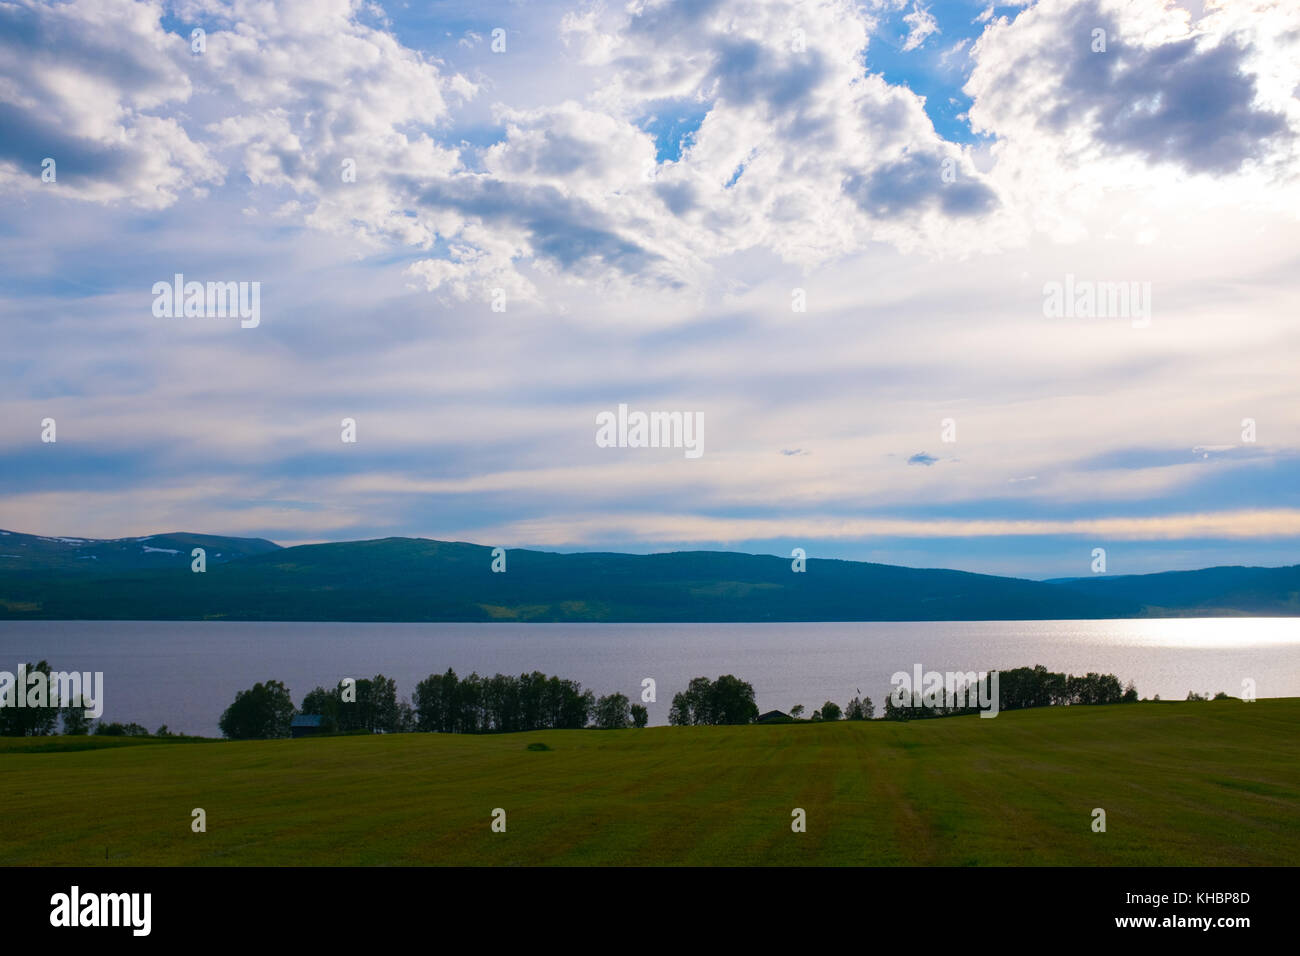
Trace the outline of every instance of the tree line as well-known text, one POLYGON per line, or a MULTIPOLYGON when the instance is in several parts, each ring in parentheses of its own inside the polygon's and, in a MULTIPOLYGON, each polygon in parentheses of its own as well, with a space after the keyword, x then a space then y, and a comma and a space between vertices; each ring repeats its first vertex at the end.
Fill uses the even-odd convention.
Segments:
POLYGON ((86 716, 86 703, 80 696, 73 696, 68 700, 60 700, 56 683, 49 678, 54 670, 46 660, 35 664, 27 663, 22 667, 29 680, 36 673, 43 675, 46 690, 44 702, 35 707, 29 698, 26 707, 15 706, 16 687, 0 687, 0 737, 30 737, 56 735, 81 736, 92 734, 107 736, 173 736, 165 724, 152 734, 143 726, 135 723, 126 724, 96 720, 86 716))
MULTIPOLYGON (((1132 681, 1124 688, 1116 675, 1090 672, 1081 676, 1049 671, 1042 665, 998 671, 998 707, 999 711, 1055 706, 1131 703, 1140 699, 1132 681)), ((973 714, 980 712, 977 706, 920 706, 896 703, 892 694, 885 701, 884 718, 888 720, 909 720, 973 714)))
MULTIPOLYGON (((287 686, 273 679, 241 691, 219 719, 221 734, 232 739, 288 738, 294 715, 320 715, 322 733, 498 733, 553 729, 617 729, 646 727, 648 710, 619 692, 599 697, 578 682, 536 672, 526 674, 460 677, 451 668, 419 681, 410 701, 399 699, 395 681, 379 673, 372 678, 340 681, 334 688, 314 687, 296 708, 287 686)), ((999 671, 999 710, 1137 702, 1139 696, 1132 682, 1123 688, 1115 675, 1090 672, 1080 676, 1048 671, 1043 665, 999 671)), ((47 706, 6 706, 13 690, 0 692, 0 736, 83 735, 89 733, 112 736, 171 736, 165 724, 152 734, 140 724, 88 720, 81 701, 46 701, 47 706)), ((715 680, 698 676, 672 698, 668 722, 675 726, 752 724, 759 715, 753 685, 727 673, 715 680)), ((829 700, 811 714, 812 722, 874 719, 875 706, 869 697, 854 696, 843 709, 829 700)), ((923 707, 895 704, 892 694, 885 698, 884 719, 907 720, 977 713, 977 707, 923 707)), ((804 706, 797 705, 777 720, 803 721, 804 706)), ((51 673, 49 663, 26 664, 27 673, 51 673)), ((1187 700, 1206 700, 1210 697, 1191 691, 1187 700)), ((1213 699, 1229 698, 1221 691, 1213 699)))
POLYGON ((295 708, 288 688, 278 681, 271 680, 239 693, 218 722, 224 735, 233 739, 288 737, 294 714, 321 715, 321 733, 402 733, 406 732, 499 733, 549 729, 617 729, 645 727, 649 711, 620 692, 599 697, 578 682, 536 672, 513 676, 498 673, 488 678, 474 673, 461 678, 450 668, 443 674, 432 674, 417 684, 410 702, 398 700, 395 681, 380 674, 372 678, 340 682, 333 688, 316 687, 304 697, 301 708, 295 708))

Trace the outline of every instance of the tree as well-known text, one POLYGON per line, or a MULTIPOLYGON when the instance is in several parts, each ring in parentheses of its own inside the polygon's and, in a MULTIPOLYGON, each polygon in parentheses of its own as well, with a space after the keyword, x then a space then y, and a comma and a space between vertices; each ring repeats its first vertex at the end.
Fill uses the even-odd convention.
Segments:
POLYGON ((397 698, 395 681, 378 673, 374 678, 355 680, 354 694, 350 693, 345 697, 345 687, 342 681, 332 690, 318 686, 304 696, 299 714, 319 714, 322 718, 322 733, 332 733, 337 731, 400 732, 404 724, 405 714, 397 698))
POLYGON ((444 675, 433 674, 417 684, 413 699, 416 717, 416 728, 421 731, 432 732, 455 732, 454 717, 457 707, 458 677, 450 667, 444 675))
POLYGON ((521 727, 528 730, 545 728, 545 702, 548 680, 546 675, 538 671, 521 674, 518 680, 518 696, 521 727))
MULTIPOLYGON (((545 729, 577 729, 586 727, 597 704, 592 692, 583 690, 579 683, 534 672, 516 677, 499 674, 486 678, 473 673, 461 680, 451 668, 443 675, 434 674, 417 684, 412 700, 412 717, 415 729, 430 732, 460 733, 505 732, 545 729)), ((398 705, 394 726, 401 727, 404 721, 402 705, 398 705)))
POLYGON ((86 716, 84 700, 79 696, 72 700, 62 711, 62 734, 72 736, 88 735, 90 731, 90 723, 91 719, 86 716))
POLYGON ((595 696, 590 690, 584 691, 578 682, 566 680, 558 681, 560 702, 559 719, 556 725, 558 729, 581 729, 589 723, 591 714, 595 707, 595 696))
POLYGON ((484 681, 475 671, 459 682, 456 701, 457 707, 453 718, 462 733, 479 733, 490 729, 486 724, 484 716, 484 681))
POLYGON ((599 698, 595 706, 595 724, 598 729, 624 729, 630 726, 632 720, 628 698, 624 694, 617 693, 599 698))
POLYGON ((822 721, 837 721, 841 719, 842 713, 841 708, 836 704, 830 701, 826 701, 823 705, 820 712, 822 721))
POLYGON ((321 733, 336 733, 339 728, 339 712, 340 698, 336 692, 318 686, 304 696, 299 713, 317 715, 322 716, 321 733))
POLYGON ((759 716, 753 686, 731 675, 721 675, 713 685, 712 704, 711 710, 714 724, 744 724, 751 723, 759 716))
POLYGON ((363 728, 375 732, 391 733, 399 731, 400 710, 397 698, 395 680, 377 673, 370 681, 359 681, 358 704, 363 705, 362 714, 363 728), (366 684, 364 697, 360 691, 360 684, 366 684))
POLYGON ((1066 680, 1068 700, 1069 704, 1105 704, 1122 702, 1123 690, 1117 677, 1090 672, 1081 677, 1068 676, 1066 680))
POLYGON ((759 716, 752 685, 731 675, 723 675, 713 682, 704 676, 691 679, 686 690, 674 696, 669 716, 670 723, 676 725, 744 724, 753 722, 759 716))
POLYGON ((111 736, 144 737, 150 736, 146 727, 134 722, 124 724, 119 722, 101 722, 97 724, 94 732, 96 735, 111 736))
POLYGON ((713 700, 714 696, 713 683, 706 677, 698 677, 691 680, 685 692, 686 699, 689 706, 690 723, 697 725, 706 725, 715 723, 713 712, 713 700))
POLYGON ((861 699, 855 695, 847 704, 844 711, 844 719, 851 720, 862 720, 871 719, 874 714, 874 706, 870 698, 861 699))
MULTIPOLYGON (((1124 688, 1116 675, 1091 673, 1081 676, 1050 672, 1041 664, 1031 668, 1023 667, 999 672, 999 709, 1011 710, 1035 707, 1134 702, 1138 700, 1137 690, 1131 682, 1124 688)), ((942 716, 942 714, 917 714, 912 716, 942 716)), ((963 711, 959 708, 956 712, 972 712, 969 707, 963 711)))
POLYGON ((263 739, 288 737, 294 708, 288 688, 281 682, 269 679, 265 684, 259 683, 250 689, 238 692, 234 701, 222 715, 219 724, 222 734, 231 739, 263 739))
POLYGON ((790 717, 797 719, 801 718, 805 711, 804 705, 798 704, 791 708, 790 713, 790 717))
POLYGON ((648 722, 648 711, 646 707, 640 704, 634 704, 630 706, 631 719, 633 727, 640 729, 646 727, 648 722))
POLYGON ((334 691, 337 701, 338 729, 345 731, 394 732, 398 721, 398 710, 395 681, 378 674, 372 679, 360 679, 355 682, 355 700, 344 700, 344 686, 342 680, 334 691))
POLYGON ((510 732, 525 729, 522 725, 522 712, 520 696, 520 680, 499 673, 484 680, 484 705, 485 729, 501 732, 510 732))
POLYGON ((415 730, 416 719, 414 710, 409 700, 403 700, 398 703, 397 708, 396 724, 392 732, 409 733, 415 730))
POLYGON ((53 734, 57 727, 60 711, 56 688, 51 691, 50 680, 51 666, 44 660, 35 665, 28 663, 21 668, 12 685, 0 685, 0 736, 43 736, 53 734), (25 706, 17 706, 19 688, 17 684, 19 679, 27 681, 23 690, 25 697, 25 706))

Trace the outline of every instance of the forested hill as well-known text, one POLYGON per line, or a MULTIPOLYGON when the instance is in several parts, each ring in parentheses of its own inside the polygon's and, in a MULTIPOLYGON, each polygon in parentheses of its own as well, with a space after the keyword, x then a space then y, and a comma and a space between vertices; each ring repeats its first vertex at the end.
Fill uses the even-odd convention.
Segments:
POLYGON ((281 548, 271 541, 176 533, 110 541, 0 533, 0 619, 253 620, 340 621, 567 621, 650 622, 1081 619, 1200 614, 1300 615, 1300 568, 1219 568, 1167 574, 1044 582, 955 571, 809 558, 802 573, 794 572, 790 558, 704 551, 644 555, 507 550, 504 573, 493 572, 493 550, 486 546, 405 537, 281 548), (191 571, 192 549, 205 549, 206 571, 191 571))

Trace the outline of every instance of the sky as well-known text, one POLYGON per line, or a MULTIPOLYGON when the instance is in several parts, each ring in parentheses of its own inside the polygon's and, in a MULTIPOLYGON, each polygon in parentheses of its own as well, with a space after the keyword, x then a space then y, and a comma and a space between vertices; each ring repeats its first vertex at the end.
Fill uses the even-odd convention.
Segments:
POLYGON ((1300 5, 1288 1, 1044 0, 1034 3, 872 1, 468 2, 0 0, 0 528, 44 535, 122 537, 174 531, 265 537, 284 544, 404 535, 563 551, 715 549, 853 559, 1044 578, 1093 574, 1099 547, 1109 574, 1300 560, 1300 5), (682 413, 703 422, 701 452, 598 444, 597 417, 619 409, 682 413), (160 315, 158 286, 184 281, 258 284, 256 325, 228 315, 160 315))

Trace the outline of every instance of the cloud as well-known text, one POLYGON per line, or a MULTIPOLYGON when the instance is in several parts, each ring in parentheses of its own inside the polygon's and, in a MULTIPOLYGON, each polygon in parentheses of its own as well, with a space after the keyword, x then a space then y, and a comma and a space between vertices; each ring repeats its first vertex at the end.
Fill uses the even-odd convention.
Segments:
POLYGON ((896 161, 878 168, 867 178, 852 173, 844 182, 844 191, 866 212, 874 216, 885 218, 917 212, 926 207, 936 207, 946 215, 955 217, 976 215, 990 210, 998 204, 996 194, 983 182, 963 180, 945 184, 936 172, 943 169, 943 158, 940 154, 920 155, 908 153, 896 161))
POLYGON ((474 96, 477 87, 459 74, 443 74, 437 63, 402 45, 390 32, 361 22, 357 4, 340 2, 289 6, 252 0, 235 5, 205 4, 205 21, 210 23, 206 53, 195 61, 207 94, 199 104, 215 115, 205 130, 226 151, 234 151, 247 178, 255 187, 284 190, 294 196, 308 225, 376 245, 391 242, 428 249, 440 234, 454 233, 463 223, 410 214, 416 183, 453 176, 463 168, 458 149, 440 144, 436 134, 449 118, 449 103, 474 96))
POLYGON ((919 48, 930 35, 941 32, 936 19, 927 8, 916 2, 913 6, 912 11, 904 16, 903 20, 909 27, 909 32, 902 49, 906 52, 919 48))
POLYGON ((823 264, 881 241, 951 253, 971 239, 960 220, 994 209, 997 198, 961 149, 937 136, 919 97, 905 88, 862 73, 862 60, 877 20, 847 2, 808 3, 786 8, 751 0, 681 4, 648 3, 622 14, 592 12, 565 20, 566 38, 601 77, 590 106, 618 116, 651 116, 689 101, 702 105, 703 117, 676 161, 655 167, 654 190, 673 219, 661 226, 657 217, 645 221, 650 229, 671 230, 691 257, 705 262, 759 248, 806 267, 823 264), (881 199, 898 177, 905 177, 909 194, 901 203, 881 199), (961 183, 945 197, 944 162, 960 173, 961 183))
MULTIPOLYGON (((1231 174, 1250 164, 1290 155, 1294 145, 1294 97, 1288 108, 1275 91, 1265 97, 1258 71, 1280 66, 1279 57, 1294 57, 1300 47, 1300 14, 1290 15, 1290 39, 1265 39, 1247 16, 1232 20, 1212 15, 1192 25, 1187 12, 1177 7, 1112 0, 1044 0, 1011 20, 995 20, 978 40, 974 52, 975 66, 965 90, 975 101, 970 113, 974 128, 1002 137, 1026 140, 1059 151, 1062 160, 1082 164, 1107 156, 1131 155, 1149 164, 1172 164, 1192 173, 1231 174)), ((1234 6, 1238 17, 1254 4, 1234 6)), ((1277 5, 1269 5, 1271 19, 1278 19, 1277 5)))
POLYGON ((180 195, 223 180, 224 168, 204 145, 193 140, 178 118, 162 114, 189 100, 194 89, 184 66, 189 44, 160 27, 161 5, 130 0, 101 0, 53 5, 20 0, 0 5, 0 191, 31 192, 42 189, 65 197, 100 202, 124 201, 153 210, 171 205, 180 195), (42 182, 42 161, 54 159, 55 182, 42 182))
POLYGON ((555 542, 557 531, 568 536, 564 543, 574 545, 607 539, 611 535, 623 535, 649 542, 708 542, 903 538, 1082 537, 1100 541, 1173 541, 1212 538, 1240 541, 1300 536, 1300 509, 1264 509, 1248 511, 1066 520, 917 520, 839 516, 773 519, 719 518, 685 514, 607 514, 595 522, 580 515, 557 516, 541 521, 527 520, 494 527, 476 540, 507 540, 525 546, 555 542))
MULTIPOLYGON (((844 0, 818 0, 787 8, 755 0, 650 1, 628 9, 593 7, 562 17, 558 29, 593 91, 585 99, 493 108, 504 135, 483 147, 468 146, 455 132, 456 109, 479 97, 485 85, 400 42, 384 20, 354 1, 310 5, 204 0, 181 5, 178 17, 207 26, 206 50, 193 55, 183 37, 162 28, 161 6, 124 0, 79 0, 51 7, 25 2, 1 8, 8 21, 0 60, 0 188, 39 189, 37 152, 61 156, 60 194, 101 202, 124 199, 158 209, 237 174, 258 193, 275 194, 281 218, 355 240, 371 253, 395 246, 424 253, 407 270, 424 288, 460 299, 485 299, 498 288, 514 299, 540 301, 546 274, 613 291, 704 289, 725 259, 757 251, 808 271, 884 243, 944 259, 1026 244, 1037 228, 1067 239, 1081 234, 1083 194, 1141 185, 1142 175, 1103 160, 1120 156, 1216 176, 1271 162, 1279 176, 1298 159, 1295 55, 1300 18, 1261 4, 1247 16, 1216 9, 1192 25, 1186 12, 1139 0, 1050 0, 990 22, 971 52, 971 123, 996 141, 983 153, 939 137, 915 92, 862 71, 863 57, 895 0, 859 7, 844 0), (676 159, 660 162, 646 125, 688 107, 701 117, 676 159), (1092 52, 1093 29, 1109 37, 1105 53, 1092 52), (109 15, 117 35, 98 26, 109 15)), ((912 49, 939 29, 928 8, 917 2, 904 17, 912 49)))

